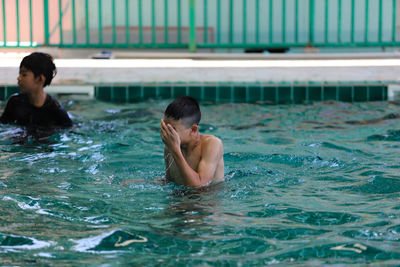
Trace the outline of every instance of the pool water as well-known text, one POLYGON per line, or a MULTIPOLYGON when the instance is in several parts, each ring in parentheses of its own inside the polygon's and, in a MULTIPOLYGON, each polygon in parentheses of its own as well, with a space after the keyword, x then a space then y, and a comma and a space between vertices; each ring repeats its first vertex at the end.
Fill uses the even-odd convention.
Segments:
POLYGON ((324 102, 307 105, 220 104, 202 103, 203 118, 200 127, 202 133, 216 135, 223 140, 226 179, 224 183, 200 190, 189 189, 161 182, 164 171, 163 145, 159 136, 159 122, 169 101, 159 100, 133 104, 111 104, 93 100, 61 98, 63 104, 73 117, 75 125, 72 129, 59 132, 40 142, 29 136, 22 142, 16 142, 16 136, 24 136, 24 129, 8 125, 0 125, 0 260, 3 265, 63 265, 112 266, 125 265, 194 266, 305 265, 353 264, 375 263, 387 265, 400 265, 400 130, 399 105, 386 102, 358 103, 324 102))

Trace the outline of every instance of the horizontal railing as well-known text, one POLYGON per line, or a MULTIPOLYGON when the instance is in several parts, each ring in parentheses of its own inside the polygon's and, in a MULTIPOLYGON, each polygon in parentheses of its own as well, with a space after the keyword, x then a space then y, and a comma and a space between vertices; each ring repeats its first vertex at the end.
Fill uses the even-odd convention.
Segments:
POLYGON ((400 46, 399 0, 181 0, 8 0, 0 0, 0 47, 21 47, 52 46, 70 48, 173 48, 195 50, 199 48, 215 49, 220 48, 265 49, 300 47, 379 47, 400 46))

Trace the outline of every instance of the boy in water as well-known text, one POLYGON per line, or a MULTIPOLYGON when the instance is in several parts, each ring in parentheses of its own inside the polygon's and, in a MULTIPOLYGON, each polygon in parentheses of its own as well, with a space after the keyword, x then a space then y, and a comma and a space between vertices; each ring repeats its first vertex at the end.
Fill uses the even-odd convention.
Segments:
POLYGON ((18 85, 21 92, 12 96, 8 101, 5 109, 0 119, 0 123, 15 123, 22 126, 50 128, 63 128, 72 126, 72 122, 67 113, 59 103, 52 97, 44 92, 44 87, 50 84, 53 78, 56 74, 56 67, 51 56, 44 53, 35 52, 23 58, 19 68, 18 85))
POLYGON ((191 187, 201 187, 213 183, 219 182, 224 180, 223 144, 219 138, 211 135, 203 135, 199 133, 199 124, 201 117, 199 105, 194 98, 186 96, 182 96, 170 103, 165 111, 163 120, 161 120, 160 131, 162 140, 165 145, 164 150, 164 156, 166 167, 166 177, 169 181, 173 181, 178 185, 185 185, 191 187))

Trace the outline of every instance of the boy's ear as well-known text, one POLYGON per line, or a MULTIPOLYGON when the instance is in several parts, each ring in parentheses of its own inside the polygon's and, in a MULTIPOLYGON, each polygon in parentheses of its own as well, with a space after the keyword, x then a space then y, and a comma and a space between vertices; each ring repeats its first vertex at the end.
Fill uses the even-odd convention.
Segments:
POLYGON ((43 83, 44 84, 45 83, 45 79, 46 79, 44 75, 43 74, 39 75, 37 78, 36 76, 37 81, 43 83))
POLYGON ((197 132, 198 130, 198 125, 197 124, 193 124, 191 127, 191 131, 193 132, 197 132))

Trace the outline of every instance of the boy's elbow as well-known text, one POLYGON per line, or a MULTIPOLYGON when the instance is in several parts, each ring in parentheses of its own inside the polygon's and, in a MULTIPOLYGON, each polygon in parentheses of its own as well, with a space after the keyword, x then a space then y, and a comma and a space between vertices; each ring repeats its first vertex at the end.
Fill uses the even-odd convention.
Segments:
POLYGON ((208 184, 194 183, 189 183, 191 184, 186 184, 187 187, 194 188, 200 188, 207 185, 208 184))
POLYGON ((206 178, 199 175, 195 179, 186 184, 186 186, 193 188, 197 188, 201 187, 206 186, 210 183, 209 179, 206 178))

